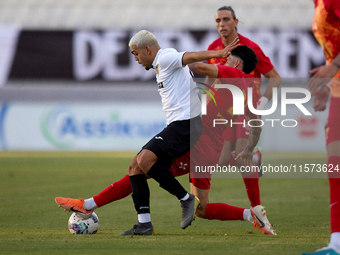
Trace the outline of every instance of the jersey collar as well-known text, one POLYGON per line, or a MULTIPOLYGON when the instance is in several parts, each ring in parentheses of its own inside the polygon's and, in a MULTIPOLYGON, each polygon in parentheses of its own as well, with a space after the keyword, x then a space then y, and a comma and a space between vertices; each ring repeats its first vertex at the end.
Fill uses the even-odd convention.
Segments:
POLYGON ((156 64, 159 57, 160 52, 161 54, 162 49, 159 49, 159 50, 156 55, 152 64, 152 68, 155 69, 156 69, 156 64))

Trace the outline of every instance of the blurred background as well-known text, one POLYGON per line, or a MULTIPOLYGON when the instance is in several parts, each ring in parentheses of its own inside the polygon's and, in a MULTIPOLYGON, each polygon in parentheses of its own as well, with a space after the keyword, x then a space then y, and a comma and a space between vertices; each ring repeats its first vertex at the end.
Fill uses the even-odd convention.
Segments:
MULTIPOLYGON (((154 70, 146 71, 134 61, 128 46, 129 39, 139 30, 146 29, 154 33, 162 48, 173 47, 180 51, 195 51, 207 49, 208 45, 219 37, 215 26, 214 15, 219 7, 231 4, 239 21, 238 31, 259 45, 283 78, 282 86, 306 87, 309 77, 308 70, 325 62, 321 48, 315 40, 311 30, 315 4, 310 0, 267 0, 193 1, 121 0, 76 0, 72 1, 60 0, 0 0, 0 151, 53 151, 57 150, 90 151, 135 151, 165 126, 165 117, 157 90, 154 70)), ((266 121, 260 144, 267 151, 325 151, 323 128, 326 121, 326 113, 315 114, 310 103, 305 104, 312 116, 305 116, 296 106, 289 106, 287 115, 282 117, 279 106, 275 113, 263 119, 276 119, 274 127, 266 121), (293 118, 298 124, 294 127, 283 127, 292 123, 293 118)), ((266 85, 266 78, 263 78, 262 91, 266 85)))

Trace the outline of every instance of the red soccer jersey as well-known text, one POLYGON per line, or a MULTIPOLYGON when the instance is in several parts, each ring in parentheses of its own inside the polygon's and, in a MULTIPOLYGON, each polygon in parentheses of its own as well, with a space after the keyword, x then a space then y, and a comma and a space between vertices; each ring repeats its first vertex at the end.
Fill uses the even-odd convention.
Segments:
MULTIPOLYGON (((229 127, 231 121, 236 122, 240 115, 233 115, 233 98, 232 94, 229 89, 215 89, 220 97, 222 104, 221 104, 215 95, 217 106, 212 99, 208 104, 207 107, 207 114, 202 116, 203 131, 200 140, 210 145, 219 151, 222 150, 224 144, 223 133, 224 130, 229 127), (225 124, 218 124, 214 126, 214 119, 226 120, 229 122, 225 124)), ((219 71, 218 77, 227 79, 225 82, 236 86, 242 90, 245 96, 247 88, 253 86, 254 82, 254 77, 248 74, 244 74, 241 70, 222 65, 218 66, 219 71)), ((244 96, 245 115, 251 117, 255 117, 255 115, 249 111, 247 104, 247 98, 248 97, 244 96)), ((223 80, 220 81, 223 83, 223 80)))
MULTIPOLYGON (((313 32, 316 39, 323 49, 327 64, 330 64, 335 57, 339 54, 340 50, 340 0, 315 0, 315 12, 313 22, 313 32)), ((336 97, 340 97, 340 70, 336 75, 331 84, 331 96, 336 97)))
MULTIPOLYGON (((242 45, 248 46, 249 48, 253 49, 258 59, 258 63, 253 72, 249 73, 252 75, 256 78, 254 82, 254 101, 257 102, 257 100, 261 98, 260 88, 261 84, 261 74, 263 75, 267 73, 273 69, 274 68, 269 58, 266 56, 258 45, 249 39, 239 34, 239 44, 242 45)), ((208 50, 221 50, 225 48, 225 46, 222 42, 222 38, 220 37, 211 44, 209 45, 208 50)), ((207 60, 207 63, 212 64, 220 65, 224 65, 226 63, 226 59, 224 58, 215 58, 213 59, 207 60)))

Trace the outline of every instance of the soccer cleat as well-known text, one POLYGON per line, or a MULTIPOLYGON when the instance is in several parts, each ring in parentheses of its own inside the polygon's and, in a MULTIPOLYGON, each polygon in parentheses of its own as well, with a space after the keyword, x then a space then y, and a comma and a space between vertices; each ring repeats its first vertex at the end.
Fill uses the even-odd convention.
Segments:
POLYGON ((319 249, 314 252, 307 252, 300 254, 303 255, 340 255, 340 253, 337 252, 333 249, 329 247, 325 247, 320 249, 319 249))
POLYGON ((266 208, 261 205, 259 205, 249 210, 252 212, 254 228, 256 228, 256 226, 259 230, 265 234, 270 235, 276 235, 276 230, 273 229, 273 227, 269 221, 266 216, 267 211, 264 209, 266 208))
POLYGON ((258 146, 253 150, 253 154, 257 154, 258 157, 257 164, 254 165, 257 166, 258 166, 258 174, 260 178, 263 174, 263 172, 262 165, 263 165, 262 161, 262 157, 263 149, 259 146, 258 146))
POLYGON ((84 208, 83 203, 84 205, 84 199, 80 198, 81 199, 75 199, 59 197, 56 197, 55 199, 56 203, 66 211, 70 212, 70 211, 74 212, 82 218, 85 219, 89 218, 92 215, 93 211, 93 210, 88 211, 84 208))
POLYGON ((182 213, 181 224, 181 228, 184 229, 190 225, 191 225, 191 223, 195 218, 195 212, 198 207, 199 209, 200 203, 200 202, 198 198, 194 195, 193 194, 189 194, 189 198, 187 200, 183 201, 181 201, 182 213))
POLYGON ((139 235, 155 235, 155 231, 151 223, 151 221, 149 226, 148 222, 146 226, 145 224, 137 225, 137 224, 133 226, 133 228, 117 235, 118 236, 122 236, 139 235))

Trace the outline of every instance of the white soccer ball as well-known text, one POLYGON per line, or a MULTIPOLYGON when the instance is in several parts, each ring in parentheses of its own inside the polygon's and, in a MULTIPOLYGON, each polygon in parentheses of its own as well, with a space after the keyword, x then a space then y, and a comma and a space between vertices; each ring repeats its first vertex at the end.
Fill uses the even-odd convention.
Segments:
POLYGON ((81 218, 75 213, 72 214, 69 219, 68 224, 69 231, 73 234, 94 234, 98 231, 99 225, 99 219, 97 215, 93 212, 91 216, 87 219, 83 219, 81 218))

